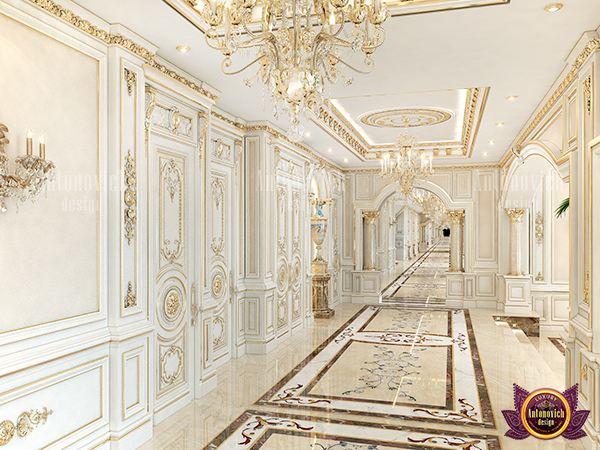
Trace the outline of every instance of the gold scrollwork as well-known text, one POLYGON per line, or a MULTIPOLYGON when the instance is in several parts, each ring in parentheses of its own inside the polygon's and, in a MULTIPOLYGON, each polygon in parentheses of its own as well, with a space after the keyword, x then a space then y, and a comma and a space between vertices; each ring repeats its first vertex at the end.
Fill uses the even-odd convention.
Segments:
POLYGON ((538 212, 536 218, 536 222, 535 220, 536 225, 535 229, 536 231, 535 235, 537 244, 541 245, 543 243, 544 233, 543 234, 544 229, 543 225, 544 221, 543 220, 543 216, 541 212, 538 212))
POLYGON ((213 322, 213 343, 214 347, 218 347, 222 346, 225 342, 226 328, 226 323, 224 317, 220 316, 216 316, 213 322))
POLYGON ((132 97, 133 91, 133 89, 136 87, 137 81, 136 73, 126 68, 124 70, 124 77, 127 84, 128 95, 132 97))
POLYGON ((18 416, 16 426, 11 420, 6 420, 0 423, 0 446, 3 446, 9 443, 14 438, 15 430, 19 437, 24 437, 34 430, 33 429, 32 425, 36 427, 40 424, 45 424, 49 415, 53 413, 52 409, 49 412, 45 406, 40 413, 36 408, 35 414, 32 409, 29 412, 25 411, 18 416))
POLYGON ((149 138, 150 130, 153 112, 156 105, 156 99, 155 90, 147 86, 145 94, 145 105, 146 109, 145 118, 145 145, 146 157, 148 152, 149 138))
POLYGON ((181 168, 171 159, 162 166, 162 182, 165 190, 168 192, 172 203, 175 199, 175 194, 180 190, 179 201, 179 227, 178 238, 172 242, 175 248, 171 250, 167 247, 171 244, 171 240, 163 239, 163 243, 161 252, 165 259, 172 264, 180 257, 183 250, 183 190, 181 168))
POLYGON ((198 137, 199 159, 199 170, 202 166, 202 161, 204 146, 205 144, 206 134, 208 127, 208 116, 205 112, 201 111, 198 118, 198 131, 199 129, 198 137))
POLYGON ((587 381, 588 379, 588 366, 589 365, 585 364, 581 367, 581 375, 583 379, 587 381))
POLYGON ((124 299, 124 307, 127 308, 133 307, 137 306, 137 301, 135 293, 133 291, 133 287, 132 282, 128 282, 128 288, 127 293, 124 299))
POLYGON ((591 115, 591 111, 592 89, 592 79, 590 74, 589 76, 584 79, 582 84, 583 84, 584 99, 587 113, 591 115))
POLYGON ((284 252, 286 247, 287 239, 286 233, 287 227, 287 189, 284 187, 280 187, 278 191, 278 208, 279 212, 278 221, 278 244, 280 252, 284 252))
MULTIPOLYGON (((225 232, 225 207, 224 203, 225 193, 225 187, 221 179, 215 178, 211 185, 212 194, 214 203, 217 210, 221 209, 220 217, 221 215, 221 236, 214 236, 214 226, 213 229, 213 237, 211 241, 211 248, 215 254, 220 255, 224 250, 225 242, 224 238, 225 232)), ((217 213, 212 216, 216 217, 217 213)))
POLYGON ((136 184, 136 174, 135 159, 131 154, 131 150, 129 150, 128 154, 125 158, 124 172, 125 170, 124 179, 126 187, 124 194, 124 201, 126 208, 124 211, 124 217, 125 237, 128 241, 129 246, 131 243, 131 239, 135 239, 136 215, 136 209, 135 207, 137 199, 136 184))
POLYGON ((168 385, 173 384, 176 379, 180 376, 183 370, 183 366, 184 354, 183 350, 179 346, 173 345, 161 356, 161 378, 163 382, 168 385), (174 356, 178 358, 178 364, 176 369, 173 373, 168 374, 166 370, 167 362, 170 356, 174 356))
POLYGON ((543 276, 541 272, 542 271, 539 271, 537 276, 535 277, 535 281, 543 282, 544 280, 543 276))

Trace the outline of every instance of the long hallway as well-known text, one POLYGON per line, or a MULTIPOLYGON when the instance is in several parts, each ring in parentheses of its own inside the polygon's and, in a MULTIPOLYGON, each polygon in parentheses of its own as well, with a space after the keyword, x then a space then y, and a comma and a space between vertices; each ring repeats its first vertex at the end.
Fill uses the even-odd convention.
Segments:
POLYGON ((382 290, 382 298, 383 302, 392 302, 396 305, 409 308, 416 307, 437 307, 445 305, 445 297, 446 285, 445 274, 448 270, 449 264, 450 238, 443 237, 419 257, 391 283, 382 290))

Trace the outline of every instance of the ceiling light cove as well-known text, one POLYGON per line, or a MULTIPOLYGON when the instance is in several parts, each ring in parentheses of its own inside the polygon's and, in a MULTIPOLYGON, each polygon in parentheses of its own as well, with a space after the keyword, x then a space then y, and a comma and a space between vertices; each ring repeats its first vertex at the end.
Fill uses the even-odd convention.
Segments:
POLYGON ((184 53, 186 53, 190 51, 190 47, 186 46, 177 46, 176 48, 179 52, 184 53))
POLYGON ((544 8, 545 11, 552 13, 559 11, 564 5, 560 3, 554 3, 546 6, 544 8))

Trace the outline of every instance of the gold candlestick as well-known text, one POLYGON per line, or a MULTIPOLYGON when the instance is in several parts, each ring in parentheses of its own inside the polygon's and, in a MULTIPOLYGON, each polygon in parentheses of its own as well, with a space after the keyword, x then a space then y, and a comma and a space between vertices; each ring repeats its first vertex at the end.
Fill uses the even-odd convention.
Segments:
POLYGON ((32 155, 33 149, 32 131, 30 129, 28 132, 27 138, 26 151, 27 155, 32 155))
POLYGON ((39 155, 41 159, 45 159, 45 145, 44 136, 42 135, 39 140, 39 155))

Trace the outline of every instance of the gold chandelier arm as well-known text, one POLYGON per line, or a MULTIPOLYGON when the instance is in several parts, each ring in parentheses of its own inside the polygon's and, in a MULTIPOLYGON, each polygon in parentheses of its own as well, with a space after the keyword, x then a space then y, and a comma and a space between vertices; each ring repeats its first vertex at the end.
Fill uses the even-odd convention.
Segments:
POLYGON ((227 75, 235 75, 240 73, 247 69, 254 64, 267 57, 264 54, 259 56, 255 59, 243 67, 238 70, 231 72, 225 71, 227 70, 225 69, 230 67, 232 63, 230 58, 226 58, 222 63, 222 71, 227 75))
POLYGON ((331 53, 327 53, 327 57, 331 58, 344 65, 354 71, 361 74, 368 74, 374 71, 374 63, 370 56, 365 57, 365 64, 368 68, 370 65, 370 69, 365 71, 359 69, 349 64, 341 59, 335 55, 331 53))

